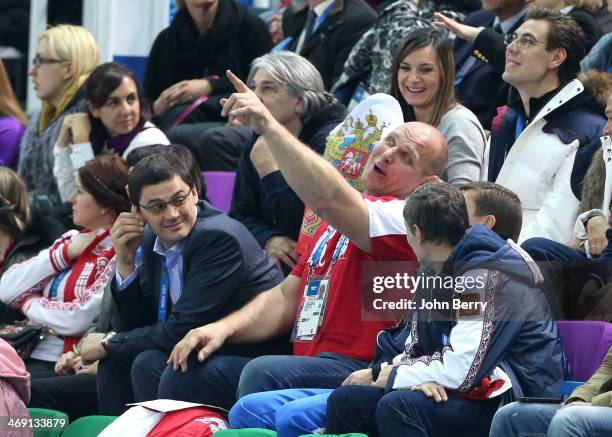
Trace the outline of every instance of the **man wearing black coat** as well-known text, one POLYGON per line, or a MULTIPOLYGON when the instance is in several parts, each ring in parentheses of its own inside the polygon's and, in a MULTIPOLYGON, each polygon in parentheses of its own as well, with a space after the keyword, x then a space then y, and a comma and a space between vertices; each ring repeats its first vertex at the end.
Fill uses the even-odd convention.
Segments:
POLYGON ((344 64, 352 48, 364 32, 373 25, 377 17, 375 11, 363 0, 308 0, 308 7, 292 8, 286 9, 283 15, 283 31, 286 39, 278 44, 285 49, 293 51, 308 59, 320 72, 327 90, 333 85, 342 72, 344 64))
POLYGON ((239 71, 245 76, 248 72, 250 63, 256 58, 268 52, 272 47, 271 37, 264 22, 233 0, 217 0, 206 7, 216 8, 211 26, 203 32, 194 16, 201 18, 202 11, 199 7, 190 8, 189 4, 178 10, 169 27, 163 30, 156 38, 149 54, 143 86, 145 94, 153 103, 154 114, 160 117, 157 121, 158 126, 164 130, 168 128, 188 105, 189 101, 204 95, 209 96, 208 101, 204 102, 187 118, 186 122, 219 121, 219 100, 234 89, 225 76, 225 70, 239 71))
MULTIPOLYGON (((190 329, 213 322, 239 309, 262 291, 272 288, 282 280, 275 266, 244 226, 202 201, 198 202, 195 187, 187 169, 176 158, 154 155, 143 160, 132 169, 128 185, 134 212, 120 215, 111 231, 116 254, 117 273, 112 285, 113 298, 117 307, 118 332, 89 336, 84 342, 81 352, 84 363, 100 360, 98 371, 98 406, 103 414, 119 415, 124 411, 126 403, 156 399, 161 376, 172 348, 190 329)), ((273 345, 283 342, 273 342, 248 345, 228 345, 215 354, 219 362, 207 361, 214 381, 231 378, 232 369, 225 364, 224 356, 251 358, 274 350, 273 345)), ((229 395, 219 383, 218 398, 229 395)))

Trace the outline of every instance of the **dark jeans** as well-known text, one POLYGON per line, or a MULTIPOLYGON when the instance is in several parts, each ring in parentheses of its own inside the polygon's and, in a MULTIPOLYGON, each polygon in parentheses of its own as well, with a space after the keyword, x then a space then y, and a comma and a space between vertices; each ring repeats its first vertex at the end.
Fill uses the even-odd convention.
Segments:
POLYGON ((242 370, 252 358, 248 357, 220 355, 214 355, 202 363, 197 361, 194 353, 189 358, 187 372, 183 373, 179 370, 175 371, 169 366, 164 371, 159 386, 159 398, 180 400, 218 406, 229 410, 237 400, 236 391, 242 370))
POLYGON ((484 400, 473 400, 450 395, 445 403, 437 403, 420 392, 405 390, 392 391, 385 394, 384 389, 368 386, 349 385, 338 388, 329 397, 327 405, 327 433, 334 434, 360 432, 372 437, 397 437, 401 436, 420 437, 488 437, 492 419, 499 405, 499 398, 484 400))
POLYGON ((195 355, 190 356, 187 373, 176 371, 169 367, 164 371, 159 387, 159 397, 201 403, 223 407, 229 410, 239 398, 251 393, 263 391, 297 387, 305 387, 336 388, 352 372, 366 367, 368 363, 332 354, 322 354, 324 357, 307 357, 276 355, 271 355, 254 358, 234 356, 214 356, 203 363, 196 362, 195 355))
POLYGON ((32 380, 31 389, 31 395, 29 407, 43 408, 61 411, 67 414, 71 422, 81 417, 97 414, 98 409, 96 385, 96 375, 66 375, 32 380))
POLYGON ((244 368, 238 387, 238 398, 254 393, 275 390, 298 388, 338 388, 344 380, 350 373, 367 367, 369 363, 333 353, 322 353, 315 357, 295 356, 265 356, 254 359, 244 368))
POLYGON ((183 145, 190 149, 197 163, 203 171, 236 171, 243 149, 243 144, 253 136, 253 130, 247 126, 226 126, 222 123, 204 123, 182 124, 169 130, 167 134, 171 142, 183 145))
POLYGON ((98 368, 97 389, 99 414, 119 416, 127 410, 126 403, 139 402, 157 399, 159 380, 164 369, 169 355, 160 350, 147 350, 140 353, 132 360, 121 357, 109 357, 100 361, 98 368))
POLYGON ((236 390, 242 369, 253 357, 275 353, 286 353, 289 346, 286 338, 278 338, 268 342, 255 344, 226 344, 203 363, 198 362, 195 353, 190 354, 187 372, 183 374, 180 370, 175 371, 166 364, 169 354, 159 350, 149 350, 141 352, 132 360, 120 357, 109 357, 100 361, 98 372, 98 398, 100 414, 119 415, 127 409, 125 404, 155 399, 171 399, 189 401, 207 404, 229 409, 236 402, 236 390))

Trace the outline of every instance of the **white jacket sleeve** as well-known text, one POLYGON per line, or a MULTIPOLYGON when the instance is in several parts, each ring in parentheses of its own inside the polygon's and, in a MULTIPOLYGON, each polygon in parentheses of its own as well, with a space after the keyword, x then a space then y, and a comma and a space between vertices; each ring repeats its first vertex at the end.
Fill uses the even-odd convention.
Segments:
POLYGON ((60 196, 62 201, 67 201, 74 192, 76 188, 74 171, 75 171, 70 160, 70 147, 58 147, 56 143, 53 148, 54 162, 53 173, 57 184, 60 196))
POLYGON ((19 307, 26 300, 34 295, 40 295, 48 283, 60 272, 72 264, 67 255, 67 248, 70 238, 74 235, 78 234, 78 231, 73 230, 68 232, 55 242, 51 248, 42 250, 38 255, 30 259, 12 266, 5 272, 0 279, 0 300, 6 304, 15 307, 19 307))
POLYGON ((65 202, 71 197, 76 190, 76 173, 88 160, 96 158, 90 143, 81 143, 65 147, 58 147, 56 143, 53 150, 54 156, 54 163, 53 172, 56 179, 61 200, 65 202))
MULTIPOLYGON (((492 332, 489 325, 491 316, 495 311, 494 307, 488 308, 488 303, 484 310, 480 309, 464 316, 458 311, 457 323, 450 332, 447 344, 440 352, 436 352, 432 355, 412 358, 408 355, 403 355, 398 361, 398 356, 393 360, 397 370, 392 389, 405 389, 429 381, 434 381, 447 388, 458 389, 464 384, 469 374, 475 372, 482 363, 477 358, 482 354, 478 354, 479 350, 486 350, 487 346, 491 340, 492 332)), ((483 287, 476 286, 462 293, 461 301, 487 303, 486 288, 486 280, 484 280, 483 287)), ((487 270, 475 270, 465 274, 464 276, 487 278, 487 270)), ((411 343, 419 341, 413 331, 407 340, 407 351, 412 350, 411 343)))
POLYGON ((44 297, 34 297, 25 302, 22 307, 22 311, 31 322, 47 325, 60 335, 71 336, 79 336, 84 334, 91 325, 100 311, 105 287, 108 281, 112 279, 115 265, 114 257, 105 267, 91 286, 80 296, 75 297, 72 302, 64 302, 50 301, 44 297))

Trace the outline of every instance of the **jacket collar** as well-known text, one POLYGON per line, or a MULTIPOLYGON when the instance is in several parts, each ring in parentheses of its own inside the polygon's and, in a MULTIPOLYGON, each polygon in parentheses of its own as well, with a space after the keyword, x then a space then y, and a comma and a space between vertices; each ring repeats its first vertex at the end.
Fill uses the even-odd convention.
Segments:
POLYGON ((333 102, 310 116, 305 122, 299 136, 301 140, 308 144, 321 127, 326 124, 335 119, 342 121, 346 114, 346 108, 342 105, 336 102, 333 102))
MULTIPOLYGON (((584 91, 584 85, 577 79, 575 79, 549 92, 538 98, 530 98, 530 106, 531 114, 528 125, 534 123, 550 114, 584 91)), ((525 111, 519 94, 517 90, 513 87, 511 100, 509 104, 516 112, 525 118, 525 111)))
POLYGON ((540 109, 532 120, 532 123, 536 122, 554 111, 564 105, 569 101, 584 91, 584 86, 578 79, 574 79, 561 88, 557 93, 550 97, 545 105, 540 109))
MULTIPOLYGON (((336 14, 341 12, 344 8, 345 0, 334 0, 332 8, 330 10, 329 16, 332 16, 336 14)), ((308 8, 307 2, 304 2, 303 4, 293 9, 293 15, 298 15, 303 12, 305 20, 307 14, 308 8)))

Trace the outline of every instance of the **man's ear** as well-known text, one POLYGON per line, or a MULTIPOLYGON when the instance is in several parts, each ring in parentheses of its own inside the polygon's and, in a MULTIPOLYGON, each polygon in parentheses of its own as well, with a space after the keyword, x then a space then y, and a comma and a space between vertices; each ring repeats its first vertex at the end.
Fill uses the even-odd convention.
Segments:
POLYGON ((553 56, 549 64, 549 68, 552 69, 558 69, 566 59, 567 57, 567 52, 565 48, 558 48, 554 50, 554 52, 553 56))
POLYGON ((496 222, 496 217, 493 215, 488 215, 484 217, 484 222, 483 224, 488 228, 492 230, 495 226, 496 222))
POLYGON ((416 240, 419 245, 421 245, 426 241, 426 237, 424 233, 418 225, 414 224, 412 224, 415 237, 416 240))

